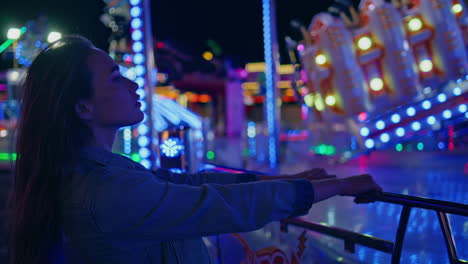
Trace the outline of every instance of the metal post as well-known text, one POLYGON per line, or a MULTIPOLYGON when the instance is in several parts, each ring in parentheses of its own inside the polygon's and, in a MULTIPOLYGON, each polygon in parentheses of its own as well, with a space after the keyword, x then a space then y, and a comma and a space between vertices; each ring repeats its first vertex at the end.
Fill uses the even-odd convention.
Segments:
POLYGON ((400 221, 397 229, 396 240, 395 238, 394 248, 391 261, 392 264, 396 264, 400 263, 401 255, 403 246, 404 238, 405 235, 410 214, 412 208, 404 205, 400 216, 400 221))
POLYGON ((277 69, 279 64, 278 45, 276 27, 275 2, 274 0, 262 0, 263 20, 264 51, 265 63, 265 80, 266 90, 264 108, 264 112, 266 116, 268 132, 268 142, 269 164, 271 169, 276 169, 279 162, 279 107, 278 103, 279 95, 277 85, 278 76, 277 69))
POLYGON ((449 259, 451 264, 455 264, 459 263, 457 255, 456 247, 452 233, 449 220, 446 214, 442 212, 438 211, 437 214, 442 231, 447 248, 448 252, 449 259))

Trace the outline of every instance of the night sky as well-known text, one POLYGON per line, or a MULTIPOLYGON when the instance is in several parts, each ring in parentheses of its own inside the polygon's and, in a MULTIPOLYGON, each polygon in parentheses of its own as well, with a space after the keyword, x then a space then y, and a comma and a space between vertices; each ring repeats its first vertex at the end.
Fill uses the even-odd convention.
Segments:
MULTIPOLYGON (((261 0, 204 0, 200 1, 186 0, 153 0, 152 5, 153 33, 156 39, 170 42, 191 55, 200 54, 207 49, 206 40, 211 39, 217 42, 222 49, 224 55, 243 62, 263 61, 262 19, 261 0)), ((40 13, 48 16, 50 28, 60 32, 81 34, 90 39, 100 48, 107 50, 108 46, 107 40, 110 35, 110 29, 106 28, 99 19, 105 7, 105 2, 98 0, 19 0, 13 1, 2 1, 0 12, 0 42, 6 40, 6 32, 9 27, 20 27, 28 20, 37 18, 40 13)), ((332 1, 277 0, 277 22, 281 54, 285 54, 283 44, 286 34, 297 40, 301 37, 289 24, 292 19, 296 19, 304 24, 308 25, 313 16, 319 12, 324 11, 330 6, 332 1)), ((282 62, 289 62, 283 55, 282 62)))

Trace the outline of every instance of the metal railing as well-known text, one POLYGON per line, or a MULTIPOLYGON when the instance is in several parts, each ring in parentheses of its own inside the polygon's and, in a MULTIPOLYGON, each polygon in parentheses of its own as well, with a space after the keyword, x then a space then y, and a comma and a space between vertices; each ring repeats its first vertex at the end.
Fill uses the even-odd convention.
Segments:
POLYGON ((387 253, 392 254, 391 263, 396 264, 400 262, 404 239, 410 214, 412 208, 418 208, 435 211, 437 215, 447 248, 450 262, 452 264, 468 263, 468 261, 464 260, 458 258, 455 244, 447 213, 462 216, 468 216, 468 205, 412 196, 389 193, 373 193, 362 195, 356 198, 358 203, 360 199, 396 204, 403 206, 395 239, 395 242, 384 240, 383 239, 346 230, 305 221, 297 218, 293 219, 288 219, 281 221, 281 231, 286 232, 289 225, 305 228, 309 230, 342 239, 344 243, 345 250, 354 254, 356 244, 362 245, 371 248, 387 253))

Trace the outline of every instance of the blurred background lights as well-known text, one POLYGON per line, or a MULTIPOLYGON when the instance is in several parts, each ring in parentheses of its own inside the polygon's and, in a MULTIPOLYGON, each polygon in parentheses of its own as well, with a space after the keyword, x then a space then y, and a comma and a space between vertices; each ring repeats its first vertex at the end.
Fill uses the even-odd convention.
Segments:
POLYGON ((334 106, 336 104, 336 100, 335 96, 331 95, 328 95, 325 100, 326 104, 329 106, 334 106))
POLYGON ((445 119, 450 119, 452 116, 452 112, 449 110, 444 110, 442 114, 445 119))
POLYGON ((383 89, 384 85, 383 80, 380 78, 373 78, 370 82, 370 87, 372 90, 378 92, 376 91, 381 91, 383 89))
POLYGON ((401 118, 400 115, 396 114, 394 114, 391 116, 391 120, 393 123, 397 123, 400 122, 401 118))
POLYGON ((441 103, 445 102, 447 100, 447 96, 444 94, 440 94, 437 96, 437 100, 441 103))
POLYGON ((366 127, 364 127, 360 129, 360 134, 361 136, 366 137, 368 136, 370 132, 368 128, 366 127))
POLYGON ((416 121, 411 124, 411 128, 415 131, 417 131, 421 129, 421 125, 420 122, 416 121))
POLYGON ((430 125, 434 125, 436 122, 436 118, 433 116, 429 116, 427 119, 427 123, 430 125))
POLYGON ((416 113, 416 111, 414 107, 409 107, 406 111, 407 115, 410 116, 414 116, 416 113))
POLYGON ((365 142, 365 146, 369 149, 373 148, 375 145, 374 140, 370 139, 367 139, 365 142))
POLYGON ((467 111, 467 107, 466 104, 462 104, 458 106, 458 111, 461 113, 465 113, 467 111))
POLYGON ((432 105, 430 101, 426 100, 424 101, 423 101, 422 105, 423 109, 427 110, 431 108, 432 105))
POLYGON ((385 127, 385 122, 381 120, 380 120, 376 122, 376 128, 380 130, 384 129, 385 127))
POLYGON ((316 64, 321 65, 323 65, 327 63, 327 59, 325 55, 323 54, 318 54, 315 58, 315 60, 316 64))
POLYGON ((396 135, 400 137, 403 137, 405 134, 405 129, 400 127, 401 128, 396 129, 396 135))
POLYGON ((390 138, 390 137, 388 133, 384 133, 380 135, 380 140, 385 143, 389 142, 390 138))
POLYGON ((431 60, 427 59, 424 59, 419 62, 419 68, 421 72, 427 73, 433 70, 433 64, 431 60))
POLYGON ((408 25, 408 29, 409 27, 410 31, 414 31, 412 32, 418 31, 422 28, 423 24, 420 18, 415 17, 410 20, 409 19, 408 25))
POLYGON ((365 51, 371 48, 373 43, 371 38, 367 36, 366 36, 359 38, 357 45, 358 43, 358 48, 364 51, 365 51))
POLYGON ((50 43, 54 42, 62 38, 62 34, 58 32, 51 32, 48 34, 47 41, 50 43))
POLYGON ((452 91, 453 95, 457 96, 461 95, 462 91, 460 87, 455 87, 452 91))

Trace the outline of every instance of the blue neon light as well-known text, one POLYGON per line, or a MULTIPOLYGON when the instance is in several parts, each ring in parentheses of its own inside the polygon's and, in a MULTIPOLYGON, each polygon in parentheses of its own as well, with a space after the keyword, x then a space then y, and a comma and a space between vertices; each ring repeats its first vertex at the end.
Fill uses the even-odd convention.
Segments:
POLYGON ((152 165, 151 161, 150 161, 147 159, 142 159, 140 162, 140 164, 144 166, 144 167, 148 169, 151 168, 151 163, 152 165))
POLYGON ((449 110, 444 110, 442 114, 445 119, 448 119, 452 117, 452 112, 449 110))
POLYGON ((430 101, 426 100, 424 101, 423 101, 422 105, 423 109, 427 110, 431 108, 432 105, 430 101))
POLYGON ((134 29, 139 29, 142 25, 143 23, 141 19, 139 18, 134 18, 131 22, 131 27, 134 29))
POLYGON ((391 120, 393 123, 397 123, 400 122, 401 118, 400 115, 396 114, 394 114, 391 116, 391 120))
POLYGON ((146 96, 145 92, 143 88, 138 88, 136 91, 137 95, 139 95, 140 99, 141 100, 145 98, 146 96))
POLYGON ((129 1, 131 5, 139 5, 141 2, 141 0, 131 0, 129 1))
POLYGON ((447 100, 447 96, 444 94, 440 94, 437 96, 437 100, 441 103, 445 102, 447 100))
POLYGON ((376 128, 380 130, 384 129, 385 127, 385 122, 381 120, 380 120, 376 122, 376 128))
POLYGON ((410 116, 414 116, 416 113, 416 111, 414 107, 409 107, 406 111, 407 115, 410 116))
POLYGON ((400 127, 400 129, 399 127, 396 131, 396 135, 400 137, 403 137, 405 134, 405 129, 400 127))
POLYGON ((466 104, 461 104, 460 106, 459 104, 458 110, 460 113, 464 113, 467 112, 467 108, 466 104))
POLYGON ((434 125, 436 122, 436 118, 433 116, 429 116, 427 119, 427 123, 430 125, 434 125))
POLYGON ((368 136, 370 132, 368 128, 366 127, 364 127, 360 129, 360 134, 361 136, 366 137, 368 136))
POLYGON ((135 6, 131 8, 130 11, 130 15, 133 17, 139 17, 141 15, 142 11, 140 7, 136 6, 135 6))
POLYGON ((135 30, 133 31, 131 36, 134 41, 138 41, 142 40, 143 36, 143 34, 141 30, 135 30))
MULTIPOLYGON (((138 85, 140 88, 141 89, 144 91, 143 86, 144 88, 145 83, 145 79, 141 77, 139 77, 135 79, 135 81, 138 85)), ((140 75, 139 73, 138 75, 140 75)))
POLYGON ((135 73, 139 76, 144 75, 146 71, 145 67, 141 65, 137 65, 136 67, 135 65, 135 73))
POLYGON ((462 91, 460 87, 455 87, 452 91, 453 95, 457 96, 461 95, 462 91))
POLYGON ((380 135, 380 140, 385 143, 389 142, 390 138, 390 137, 388 133, 384 133, 380 135))
POLYGON ((133 58, 133 62, 136 64, 140 64, 144 62, 144 58, 143 54, 139 53, 136 53, 133 58))
POLYGON ((141 125, 138 125, 137 129, 138 133, 143 135, 147 134, 149 130, 148 126, 144 124, 139 124, 141 125))
POLYGON ((143 46, 142 42, 138 41, 134 42, 134 43, 132 47, 133 51, 137 53, 137 52, 141 52, 143 50, 143 46))
POLYGON ((141 147, 147 147, 149 144, 149 138, 146 136, 140 136, 138 139, 138 145, 141 147))
POLYGON ((160 148, 163 154, 167 157, 171 158, 180 156, 181 155, 184 148, 184 146, 183 146, 178 138, 172 138, 174 137, 166 139, 161 145, 160 148))
POLYGON ((413 122, 411 126, 414 131, 417 131, 421 129, 421 125, 420 122, 414 121, 416 122, 413 122))
POLYGON ((370 139, 367 139, 365 142, 365 146, 369 149, 373 148, 375 145, 374 140, 370 139))
POLYGON ((272 34, 272 27, 271 22, 272 18, 270 0, 262 0, 263 20, 264 53, 266 69, 266 77, 265 81, 266 89, 266 104, 267 124, 269 132, 268 144, 270 167, 276 167, 277 162, 277 157, 276 134, 277 134, 276 119, 275 104, 276 102, 274 97, 275 85, 274 77, 275 73, 271 72, 274 67, 272 43, 273 42, 271 32, 272 34))
POLYGON ((144 147, 142 148, 140 148, 138 154, 139 152, 140 157, 144 159, 148 158, 150 156, 150 152, 148 148, 144 147))

